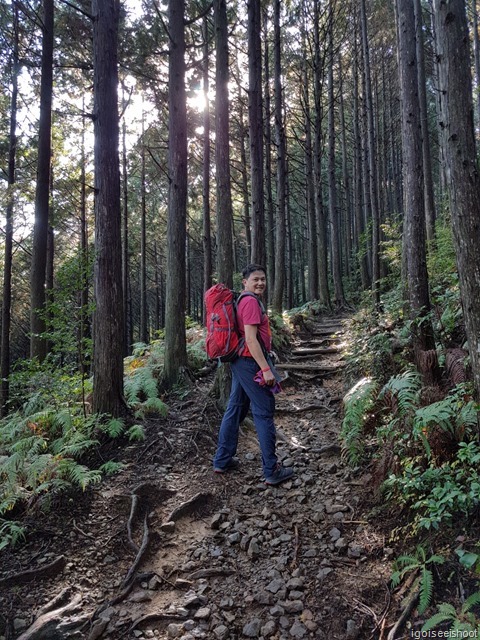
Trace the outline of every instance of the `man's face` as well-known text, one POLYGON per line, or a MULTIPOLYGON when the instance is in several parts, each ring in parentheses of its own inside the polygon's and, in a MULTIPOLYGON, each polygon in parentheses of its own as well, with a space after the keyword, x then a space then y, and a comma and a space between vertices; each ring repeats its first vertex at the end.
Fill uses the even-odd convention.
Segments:
POLYGON ((257 295, 262 295, 265 290, 266 286, 266 274, 262 271, 258 270, 253 272, 245 279, 243 279, 244 290, 257 295))

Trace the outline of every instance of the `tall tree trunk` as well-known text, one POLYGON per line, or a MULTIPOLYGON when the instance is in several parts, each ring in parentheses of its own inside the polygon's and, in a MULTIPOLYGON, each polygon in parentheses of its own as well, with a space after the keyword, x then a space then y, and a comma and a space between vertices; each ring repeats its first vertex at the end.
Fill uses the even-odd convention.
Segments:
MULTIPOLYGON (((371 285, 371 281, 368 266, 367 253, 363 245, 365 231, 363 189, 364 180, 363 173, 363 162, 361 132, 361 114, 358 77, 360 73, 358 55, 358 38, 355 36, 354 50, 353 73, 353 134, 355 154, 354 161, 354 218, 355 222, 354 245, 360 270, 361 281, 363 290, 367 290, 371 285)), ((355 20, 355 26, 357 26, 357 20, 355 20)))
POLYGON ((95 413, 106 413, 115 416, 124 416, 128 412, 123 395, 123 348, 124 330, 121 257, 121 218, 120 195, 118 92, 118 67, 117 60, 119 5, 118 0, 92 0, 94 69, 94 132, 95 138, 94 155, 95 177, 95 253, 94 290, 96 305, 94 321, 94 370, 93 409, 95 413))
POLYGON ((90 281, 89 266, 88 233, 87 217, 86 172, 85 133, 86 118, 84 117, 82 121, 81 152, 81 182, 80 205, 80 246, 81 278, 80 305, 79 342, 79 367, 83 381, 88 374, 90 369, 90 363, 86 351, 86 344, 91 335, 89 308, 89 285, 90 281))
POLYGON ((46 356, 47 350, 46 339, 40 335, 45 331, 45 322, 43 316, 45 309, 45 296, 48 230, 50 187, 51 155, 51 131, 52 109, 53 73, 54 24, 54 0, 43 0, 42 47, 40 102, 40 116, 38 136, 38 147, 37 178, 35 200, 35 218, 32 253, 31 276, 31 287, 30 354, 32 358, 38 358, 41 362, 46 356))
POLYGON ((480 215, 480 180, 474 131, 471 74, 470 42, 464 0, 434 0, 440 79, 440 92, 444 98, 443 109, 447 158, 451 174, 450 193, 450 203, 462 303, 474 382, 478 401, 480 397, 480 245, 478 238, 480 215))
POLYGON ((210 158, 211 154, 210 135, 210 121, 209 86, 209 48, 208 25, 208 17, 205 15, 203 23, 204 48, 203 53, 203 92, 204 100, 203 123, 203 176, 202 193, 203 215, 203 251, 204 255, 203 288, 205 292, 212 286, 213 266, 211 231, 211 222, 210 218, 211 214, 210 199, 210 158))
POLYGON ((336 178, 335 144, 334 82, 333 73, 333 13, 332 0, 330 0, 329 6, 328 47, 328 165, 329 214, 331 227, 332 269, 335 298, 334 302, 337 307, 343 307, 345 303, 343 290, 342 277, 340 247, 340 241, 337 199, 336 178))
POLYGON ((324 208, 322 182, 322 151, 323 147, 322 138, 322 85, 323 65, 321 57, 321 47, 319 27, 319 0, 314 0, 314 101, 315 106, 314 141, 314 165, 315 187, 315 205, 317 229, 318 262, 319 284, 319 300, 321 305, 327 309, 331 308, 328 276, 327 219, 324 208))
POLYGON ((472 0, 473 33, 474 54, 475 70, 476 103, 477 117, 477 127, 480 127, 480 46, 478 18, 477 0, 472 0))
POLYGON ((184 22, 185 0, 169 0, 168 9, 170 44, 169 67, 169 142, 168 160, 169 180, 167 235, 167 271, 166 294, 165 341, 164 376, 163 383, 168 389, 179 381, 187 365, 185 324, 186 296, 186 267, 185 263, 186 249, 187 165, 187 128, 185 74, 185 39, 184 22))
POLYGON ((414 8, 410 0, 397 0, 399 55, 399 75, 401 96, 403 166, 405 214, 404 219, 404 235, 403 248, 406 255, 406 287, 408 292, 409 310, 412 327, 415 354, 417 365, 422 372, 432 374, 422 368, 422 352, 435 349, 435 345, 431 323, 426 317, 430 309, 426 255, 425 209, 424 192, 421 118, 418 91, 418 76, 415 35, 415 21, 414 8))
POLYGON ((129 254, 129 227, 128 204, 128 183, 127 160, 126 137, 126 123, 124 118, 122 126, 122 174, 123 192, 122 225, 123 229, 122 256, 122 277, 123 299, 124 329, 124 347, 123 352, 125 357, 129 354, 133 340, 133 324, 131 316, 131 300, 129 282, 129 269, 130 265, 129 254))
POLYGON ((252 234, 251 225, 250 206, 249 189, 248 172, 247 153, 246 148, 248 136, 248 126, 245 122, 244 114, 243 101, 240 99, 239 112, 240 141, 239 139, 240 149, 241 175, 243 210, 243 223, 245 232, 246 244, 246 259, 247 263, 251 263, 252 247, 252 234))
POLYGON ((414 0, 416 39, 416 44, 418 67, 418 92, 420 111, 422 142, 424 177, 424 185, 426 234, 427 242, 432 243, 435 238, 435 223, 436 217, 431 157, 429 128, 428 125, 428 112, 426 88, 423 30, 423 24, 421 0, 414 0))
POLYGON ((228 29, 226 6, 226 0, 214 0, 214 9, 216 52, 216 88, 215 111, 216 133, 215 158, 217 181, 217 231, 218 237, 217 260, 217 269, 219 281, 225 283, 228 287, 233 287, 233 212, 231 194, 231 184, 229 146, 230 135, 229 130, 228 90, 229 74, 228 29))
MULTIPOLYGON (((268 8, 265 6, 264 13, 264 101, 265 156, 265 190, 266 222, 266 256, 267 282, 273 285, 275 278, 275 231, 274 208, 272 181, 272 145, 271 110, 270 79, 270 54, 268 38, 268 8)), ((271 300, 272 288, 268 287, 268 292, 271 300)))
POLYGON ((310 104, 310 90, 309 92, 310 80, 308 70, 306 39, 306 18, 304 17, 301 22, 303 59, 302 63, 301 100, 303 110, 303 114, 305 137, 305 177, 308 238, 308 290, 310 300, 317 300, 319 295, 318 274, 318 257, 317 234, 315 208, 315 194, 313 164, 313 155, 312 132, 310 104))
POLYGON ((5 233, 2 300, 1 342, 0 371, 1 380, 0 389, 0 417, 6 416, 8 412, 10 364, 10 341, 11 319, 13 230, 14 196, 14 187, 16 180, 16 156, 17 138, 16 134, 17 120, 18 80, 20 69, 18 51, 19 42, 18 25, 18 10, 16 1, 12 0, 13 44, 11 66, 11 79, 12 89, 10 107, 9 146, 8 155, 8 170, 7 181, 8 185, 7 202, 5 216, 5 233))
POLYGON ((145 138, 144 121, 145 115, 142 111, 141 166, 141 203, 140 226, 140 315, 139 338, 140 342, 147 344, 149 340, 148 331, 147 283, 147 264, 146 255, 147 249, 146 226, 146 169, 145 146, 145 138))
POLYGON ((251 182, 252 213, 252 262, 264 265, 266 260, 265 243, 265 225, 263 183, 263 137, 262 96, 262 66, 261 43, 261 13, 260 0, 247 0, 248 14, 248 53, 249 75, 249 110, 250 144, 251 182))
POLYGON ((286 215, 286 148, 283 115, 283 108, 281 74, 281 44, 280 21, 280 0, 274 0, 274 74, 275 96, 275 123, 277 154, 277 204, 275 262, 275 279, 272 300, 272 308, 280 313, 283 306, 283 297, 285 286, 286 215))
POLYGON ((347 137, 343 91, 343 70, 340 68, 340 118, 341 134, 342 156, 342 172, 344 196, 345 205, 344 246, 345 258, 344 262, 345 266, 345 272, 348 277, 351 273, 352 245, 352 209, 351 205, 352 199, 350 185, 350 177, 348 163, 348 152, 347 137))
POLYGON ((361 35, 363 52, 365 91, 365 102, 367 121, 368 171, 368 184, 370 201, 372 225, 371 247, 372 253, 372 279, 373 295, 375 303, 378 304, 380 300, 380 262, 379 258, 380 226, 380 214, 378 208, 378 193, 376 177, 377 177, 375 143, 374 111, 373 106, 373 97, 371 81, 370 58, 367 28, 366 5, 365 0, 361 0, 360 6, 361 28, 361 35))

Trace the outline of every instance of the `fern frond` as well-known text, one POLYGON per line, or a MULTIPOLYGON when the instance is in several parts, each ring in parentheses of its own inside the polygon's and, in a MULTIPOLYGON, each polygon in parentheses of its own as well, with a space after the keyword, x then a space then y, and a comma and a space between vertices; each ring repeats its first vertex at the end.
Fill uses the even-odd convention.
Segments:
POLYGON ((119 436, 123 433, 125 429, 125 425, 123 420, 119 418, 112 418, 107 422, 100 425, 101 430, 106 433, 112 438, 115 438, 119 436))
POLYGON ((364 378, 357 383, 346 395, 344 399, 344 408, 345 412, 340 435, 342 442, 343 455, 347 458, 349 464, 354 465, 358 463, 362 455, 364 446, 362 439, 364 426, 368 413, 372 408, 376 398, 378 390, 378 383, 370 378, 364 378))
POLYGON ((422 575, 420 583, 419 598, 418 613, 423 614, 430 604, 431 602, 433 591, 433 574, 429 569, 423 568, 422 575))
POLYGON ((398 411, 401 416, 404 416, 411 411, 414 410, 418 403, 419 394, 421 387, 421 378, 417 371, 412 370, 408 370, 402 374, 392 377, 383 387, 379 394, 379 398, 384 398, 389 393, 393 394, 397 399, 398 403, 398 411))
POLYGON ((107 476, 113 475, 119 471, 126 466, 122 463, 113 461, 108 461, 101 465, 99 469, 100 472, 107 476))
MULTIPOLYGON (((422 632, 426 632, 432 629, 440 624, 448 621, 453 619, 456 615, 455 608, 451 607, 452 611, 448 613, 446 612, 440 612, 440 611, 427 620, 422 627, 422 632)), ((438 608, 440 609, 441 604, 438 608)))
POLYGON ((461 612, 463 614, 467 612, 474 606, 478 604, 480 604, 480 591, 477 591, 470 595, 465 601, 462 606, 461 612))
POLYGON ((145 438, 145 433, 144 429, 141 425, 135 424, 130 427, 127 432, 128 439, 131 441, 143 441, 145 438))

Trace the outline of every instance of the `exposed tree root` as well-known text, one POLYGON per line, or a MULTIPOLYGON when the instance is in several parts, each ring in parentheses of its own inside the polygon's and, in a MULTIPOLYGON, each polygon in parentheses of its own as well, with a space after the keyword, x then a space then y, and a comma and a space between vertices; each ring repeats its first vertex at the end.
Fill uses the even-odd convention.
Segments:
POLYGON ((56 626, 62 619, 65 613, 72 611, 78 608, 82 600, 82 594, 77 594, 72 601, 59 608, 48 611, 39 616, 29 628, 19 636, 17 640, 30 640, 36 637, 42 629, 42 637, 55 637, 52 635, 45 635, 46 626, 56 626))
POLYGON ((173 522, 178 520, 183 517, 192 513, 198 509, 206 504, 212 497, 212 495, 208 493, 204 493, 200 492, 195 495, 191 498, 183 503, 173 510, 165 520, 165 522, 173 522))
POLYGON ((41 566, 35 569, 28 570, 0 579, 0 587, 7 587, 16 585, 25 584, 34 580, 42 579, 51 577, 63 571, 66 563, 64 555, 60 556, 52 562, 41 566))

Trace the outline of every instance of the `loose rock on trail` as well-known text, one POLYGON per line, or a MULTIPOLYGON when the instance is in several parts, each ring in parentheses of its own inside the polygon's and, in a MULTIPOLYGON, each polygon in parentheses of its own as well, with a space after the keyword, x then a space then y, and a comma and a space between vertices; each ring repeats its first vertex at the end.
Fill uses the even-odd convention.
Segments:
POLYGON ((239 445, 240 470, 215 476, 211 462, 221 417, 210 394, 212 377, 199 380, 192 392, 172 405, 169 417, 149 422, 146 442, 115 452, 125 464, 124 470, 76 500, 62 499, 47 517, 35 524, 35 535, 17 552, 4 552, 0 586, 0 639, 77 638, 81 639, 162 638, 229 640, 248 638, 286 640, 307 638, 332 639, 386 638, 387 615, 392 607, 388 586, 392 553, 381 529, 370 515, 373 500, 369 474, 352 470, 343 462, 338 438, 345 387, 342 378, 342 337, 346 320, 332 319, 317 323, 313 332, 297 337, 289 361, 280 365, 289 374, 277 399, 278 454, 285 466, 294 466, 295 478, 277 487, 267 487, 262 480, 259 448, 253 427, 244 425, 239 445))

